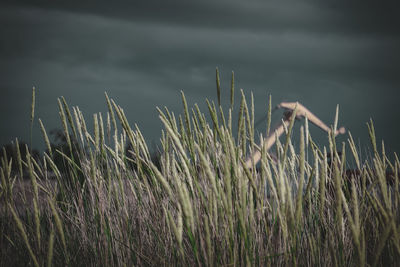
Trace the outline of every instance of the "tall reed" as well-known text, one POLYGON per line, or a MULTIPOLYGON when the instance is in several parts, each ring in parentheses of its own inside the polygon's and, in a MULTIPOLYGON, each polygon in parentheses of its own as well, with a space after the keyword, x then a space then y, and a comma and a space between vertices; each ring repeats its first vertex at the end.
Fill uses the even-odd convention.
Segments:
MULTIPOLYGON (((0 172, 1 176, 0 265, 67 265, 76 266, 93 265, 110 266, 133 265, 261 265, 272 266, 393 265, 400 259, 400 227, 398 175, 400 164, 396 154, 394 162, 389 161, 383 148, 379 153, 372 120, 368 125, 373 151, 372 159, 363 163, 350 133, 347 145, 337 148, 335 135, 330 134, 327 138, 330 147, 318 147, 313 140, 307 122, 298 134, 294 129, 294 114, 282 142, 278 139, 272 151, 267 151, 263 136, 255 137, 253 95, 248 105, 243 89, 241 93, 238 110, 234 110, 234 75, 230 85, 231 98, 228 111, 224 110, 221 98, 223 87, 217 70, 217 104, 207 99, 208 115, 202 113, 196 104, 191 110, 182 91, 183 111, 181 117, 166 109, 157 109, 163 127, 159 163, 153 161, 144 137, 137 126, 131 127, 123 109, 105 94, 108 110, 106 124, 101 113, 93 115, 94 131, 90 134, 83 115, 77 106, 70 109, 64 98, 58 100, 60 117, 66 139, 66 150, 53 148, 47 136, 43 122, 38 120, 48 150, 38 162, 27 148, 26 157, 22 159, 17 141, 17 157, 10 159, 7 154, 2 155, 0 172), (246 155, 257 150, 261 151, 261 161, 250 168, 244 162, 246 155), (347 157, 354 158, 356 171, 346 176, 347 157), (234 113, 238 114, 238 132, 233 132, 232 119, 234 113), (20 175, 29 174, 30 184, 24 187, 20 175), (18 171, 11 171, 12 161, 17 161, 18 171), (394 182, 387 183, 387 173, 393 174, 394 182), (293 135, 300 135, 299 144, 293 142, 293 135), (328 150, 332 158, 328 162, 328 150), (55 157, 61 157, 61 164, 55 157)), ((270 131, 272 103, 268 98, 267 137, 270 131)), ((332 129, 337 128, 337 114, 332 129)))

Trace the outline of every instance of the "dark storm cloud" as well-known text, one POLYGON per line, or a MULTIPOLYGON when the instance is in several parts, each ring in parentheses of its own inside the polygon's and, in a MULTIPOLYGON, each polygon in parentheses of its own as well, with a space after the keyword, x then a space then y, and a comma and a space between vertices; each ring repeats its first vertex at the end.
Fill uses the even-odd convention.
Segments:
MULTIPOLYGON (((178 1, 155 1, 119 2, 111 7, 108 2, 96 1, 83 1, 78 5, 73 2, 60 3, 52 1, 39 1, 34 4, 30 1, 19 1, 20 6, 39 7, 46 9, 99 15, 109 18, 116 18, 134 22, 137 27, 144 25, 159 25, 159 27, 143 27, 147 32, 132 37, 130 41, 121 45, 127 47, 134 42, 134 47, 141 53, 136 57, 130 57, 127 61, 141 62, 143 68, 152 63, 143 51, 160 48, 154 56, 159 56, 165 62, 171 62, 169 57, 163 57, 167 53, 171 55, 180 50, 183 56, 187 53, 193 56, 187 58, 191 61, 196 52, 193 47, 220 42, 226 37, 223 49, 241 48, 243 43, 257 44, 256 52, 268 42, 267 46, 272 52, 263 56, 277 55, 276 49, 283 37, 287 43, 293 42, 292 47, 286 46, 279 50, 287 56, 276 60, 285 64, 285 58, 289 58, 304 65, 305 57, 314 58, 334 57, 350 68, 354 68, 353 60, 357 60, 359 75, 364 75, 366 71, 373 72, 385 79, 397 79, 398 75, 392 68, 393 64, 399 60, 399 56, 395 53, 399 44, 397 23, 399 19, 394 13, 396 9, 390 2, 385 4, 365 0, 362 5, 346 1, 317 1, 295 2, 269 1, 265 2, 249 1, 198 1, 193 3, 178 1), (355 54, 338 55, 328 47, 342 46, 345 41, 360 51, 351 50, 355 54), (289 50, 294 46, 300 46, 300 49, 308 45, 309 49, 300 61, 296 60, 299 56, 297 49, 289 50), (295 32, 298 38, 291 36, 285 39, 284 33, 289 35, 295 32), (373 61, 384 61, 375 68, 373 61), (156 45, 147 42, 165 41, 156 45), (186 29, 180 32, 173 27, 186 29), (262 38, 268 34, 270 39, 262 38), (362 59, 359 55, 368 55, 362 59), (333 52, 327 55, 327 51, 333 52), (363 35, 356 39, 359 34, 363 35)), ((69 41, 70 48, 65 52, 70 54, 64 58, 78 63, 85 59, 95 62, 110 59, 96 55, 96 47, 103 48, 101 44, 82 50, 90 40, 86 31, 75 28, 66 33, 74 34, 74 39, 69 41)), ((110 19, 97 26, 97 34, 103 39, 111 36, 105 45, 109 47, 119 47, 120 37, 113 42, 113 36, 120 34, 123 30, 118 28, 110 19), (107 27, 110 22, 117 27, 107 27)), ((43 46, 42 51, 48 49, 43 44, 44 40, 27 29, 24 33, 26 40, 34 40, 39 48, 43 46)), ((254 57, 261 61, 265 59, 258 54, 243 53, 244 61, 253 61, 254 57)), ((136 33, 129 24, 124 26, 126 31, 136 33)), ((58 27, 49 21, 50 33, 58 27)), ((340 67, 343 72, 350 73, 344 67, 331 64, 332 68, 340 67)), ((319 67, 310 63, 311 68, 319 67)), ((201 50, 200 60, 204 58, 201 50)), ((231 57, 233 62, 238 60, 231 57)), ((54 16, 60 13, 53 12, 54 16)), ((43 35, 48 35, 44 30, 43 35)))
POLYGON ((12 5, 29 6, 84 13, 137 21, 168 23, 191 26, 233 28, 243 28, 247 30, 275 30, 280 31, 289 29, 309 31, 351 33, 360 34, 389 34, 398 33, 399 18, 396 13, 399 4, 395 1, 388 1, 382 2, 371 0, 361 1, 347 1, 343 0, 329 1, 281 1, 277 0, 263 1, 222 0, 218 1, 207 0, 199 1, 186 1, 178 0, 162 1, 158 0, 138 1, 120 1, 111 3, 107 1, 66 1, 62 2, 49 0, 35 1, 20 1, 8 0, 4 2, 12 5))
MULTIPOLYGON (((383 130, 382 136, 394 146, 399 147, 394 138, 399 128, 390 121, 398 121, 398 115, 387 113, 386 105, 396 105, 400 81, 397 66, 400 61, 398 23, 394 4, 365 1, 359 4, 346 1, 130 1, 114 3, 103 1, 60 2, 52 1, 4 1, 0 6, 0 73, 0 86, 3 94, 1 121, 28 121, 30 89, 33 85, 38 86, 38 113, 51 128, 58 127, 56 112, 56 98, 64 94, 72 105, 79 105, 89 118, 92 113, 105 110, 103 91, 107 90, 124 108, 130 119, 138 124, 150 140, 158 140, 160 126, 154 106, 166 106, 180 113, 179 90, 183 89, 191 103, 214 97, 214 67, 219 65, 223 76, 223 86, 227 85, 231 69, 235 71, 239 87, 254 91, 258 118, 264 114, 266 93, 272 93, 274 101, 298 100, 320 115, 322 119, 331 121, 336 103, 341 104, 343 124, 351 128, 354 136, 365 132, 364 123, 372 115, 383 130), (18 102, 18 95, 24 100, 18 102)), ((1 143, 7 142, 11 137, 27 131, 25 125, 2 131, 1 143)))

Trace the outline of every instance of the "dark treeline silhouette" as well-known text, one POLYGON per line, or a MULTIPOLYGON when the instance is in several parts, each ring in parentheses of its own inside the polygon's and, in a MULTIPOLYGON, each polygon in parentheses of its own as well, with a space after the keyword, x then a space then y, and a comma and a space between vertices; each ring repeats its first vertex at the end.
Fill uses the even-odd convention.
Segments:
MULTIPOLYGON (((11 158, 12 160, 11 167, 11 171, 13 174, 19 172, 18 160, 18 152, 17 145, 14 141, 10 143, 6 144, 2 147, 2 151, 0 155, 0 158, 2 158, 1 162, 1 166, 4 170, 4 168, 3 164, 5 164, 4 159, 6 158, 9 163, 11 158)), ((40 154, 39 150, 35 149, 31 149, 28 144, 22 141, 18 144, 20 156, 23 161, 25 161, 28 152, 29 150, 30 155, 34 158, 36 162, 40 162, 40 154)), ((23 165, 23 170, 25 170, 24 166, 23 165)))
MULTIPOLYGON (((50 140, 50 144, 52 152, 52 159, 58 169, 62 173, 66 173, 68 169, 67 166, 68 163, 65 156, 73 160, 76 165, 80 167, 81 165, 80 159, 85 153, 85 148, 81 146, 71 133, 70 137, 69 135, 72 147, 72 152, 70 149, 64 131, 60 129, 54 129, 49 132, 50 140)), ((16 142, 11 142, 2 146, 2 151, 0 155, 0 158, 7 158, 9 163, 12 158, 11 171, 14 176, 19 173, 17 146, 16 142)), ((27 150, 37 163, 42 166, 43 164, 43 153, 36 149, 31 149, 27 143, 20 141, 19 146, 20 154, 22 161, 26 162, 27 150)), ((160 164, 161 152, 157 146, 154 145, 150 156, 153 163, 160 169, 160 164)), ((125 148, 125 155, 130 158, 134 157, 132 145, 128 143, 125 148)), ((24 178, 29 178, 27 167, 23 164, 22 166, 24 178)), ((136 169, 137 167, 134 161, 126 161, 128 167, 129 165, 132 169, 136 169)), ((47 148, 44 152, 50 155, 50 154, 47 148)), ((48 171, 51 171, 50 166, 48 166, 48 171)), ((3 161, 1 161, 1 165, 4 165, 3 161)))
MULTIPOLYGON (((37 149, 33 149, 26 143, 22 141, 18 141, 18 147, 16 142, 13 141, 7 144, 3 145, 2 150, 2 154, 0 154, 0 158, 7 158, 9 163, 12 158, 11 171, 13 175, 19 173, 18 156, 18 151, 17 147, 19 148, 21 160, 26 163, 26 160, 28 151, 33 158, 39 165, 43 166, 43 154, 37 149)), ((71 139, 74 149, 71 154, 65 135, 62 130, 58 129, 54 129, 50 131, 51 141, 50 145, 53 152, 53 157, 52 159, 57 167, 63 173, 66 169, 65 165, 66 163, 64 158, 58 151, 62 152, 69 157, 75 159, 76 164, 79 164, 78 157, 79 148, 75 140, 71 139)), ((27 169, 26 165, 22 163, 23 177, 28 179, 27 169)), ((48 148, 43 152, 49 153, 48 148)), ((5 161, 1 160, 1 165, 3 165, 5 161)))

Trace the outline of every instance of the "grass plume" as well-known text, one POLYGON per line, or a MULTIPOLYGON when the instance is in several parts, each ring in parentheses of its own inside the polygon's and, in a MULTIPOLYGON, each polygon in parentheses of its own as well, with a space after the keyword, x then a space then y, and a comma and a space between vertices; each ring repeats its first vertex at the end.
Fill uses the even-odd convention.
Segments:
MULTIPOLYGON (((26 149, 26 158, 18 154, 13 158, 2 155, 0 198, 1 217, 0 224, 0 265, 71 266, 179 265, 286 266, 344 266, 395 265, 400 258, 399 161, 389 162, 384 149, 379 149, 372 121, 368 125, 373 152, 370 160, 363 162, 350 133, 347 146, 343 144, 337 149, 335 135, 329 134, 329 149, 317 146, 311 137, 313 130, 301 126, 299 144, 293 140, 296 109, 285 132, 287 137, 268 150, 262 136, 260 145, 255 135, 253 95, 249 105, 242 90, 238 110, 234 110, 234 77, 232 72, 230 109, 226 112, 221 105, 220 73, 216 72, 218 106, 207 100, 208 114, 204 114, 196 105, 191 109, 182 91, 183 115, 176 115, 167 109, 157 109, 163 129, 157 162, 152 158, 144 137, 137 126, 132 127, 123 109, 106 95, 107 119, 105 124, 100 113, 93 115, 94 132, 89 131, 82 113, 77 106, 70 110, 64 98, 58 100, 59 112, 69 152, 52 148, 41 120, 39 122, 47 150, 40 162, 26 149), (261 160, 249 168, 244 161, 248 151, 260 150, 261 160), (354 171, 347 175, 346 168, 349 156, 355 159, 354 171), (21 177, 25 172, 29 174, 30 183, 25 186, 21 177), (15 173, 10 170, 15 160, 17 167, 15 173), (237 125, 237 133, 232 131, 232 123, 237 125), (55 160, 56 156, 62 157, 62 164, 55 160), (238 118, 237 122, 231 121, 235 113, 238 118)), ((271 95, 268 100, 267 135, 274 134, 271 128, 271 95)), ((336 129, 338 119, 336 114, 332 130, 336 129)), ((34 117, 32 108, 31 125, 34 117)))

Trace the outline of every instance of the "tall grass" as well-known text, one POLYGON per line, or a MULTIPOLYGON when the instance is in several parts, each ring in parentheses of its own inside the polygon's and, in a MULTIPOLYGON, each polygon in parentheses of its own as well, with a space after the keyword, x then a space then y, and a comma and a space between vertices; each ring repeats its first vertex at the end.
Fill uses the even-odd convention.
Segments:
MULTIPOLYGON (((104 126, 102 113, 93 116, 94 132, 90 134, 84 117, 78 107, 70 109, 64 98, 59 100, 59 111, 67 144, 67 150, 52 150, 43 123, 39 122, 48 149, 39 163, 27 152, 25 157, 10 158, 3 152, 0 171, 1 176, 0 265, 72 266, 181 265, 224 265, 307 266, 311 265, 338 266, 395 265, 400 258, 400 229, 398 172, 400 165, 398 158, 393 162, 389 161, 384 151, 378 153, 372 121, 368 126, 374 153, 370 161, 361 163, 351 133, 346 146, 342 145, 342 156, 337 152, 335 135, 329 134, 329 148, 319 148, 312 139, 307 125, 299 130, 300 144, 297 149, 292 142, 293 121, 287 129, 285 143, 277 142, 274 149, 278 158, 274 161, 261 136, 259 146, 254 134, 254 108, 252 95, 249 107, 242 91, 241 95, 237 133, 232 131, 232 123, 234 84, 232 75, 230 108, 225 112, 221 105, 221 87, 217 71, 218 104, 208 100, 208 115, 203 114, 196 105, 190 110, 182 91, 183 115, 176 115, 167 109, 157 109, 164 128, 161 135, 161 153, 159 166, 152 162, 149 150, 139 129, 130 125, 124 110, 106 95, 108 111, 104 126), (360 173, 349 182, 345 179, 347 146, 360 173), (261 151, 261 160, 256 168, 248 168, 244 161, 248 152, 261 151), (24 186, 18 177, 27 172, 30 178, 30 186, 24 186), (386 171, 394 172, 395 182, 388 186, 386 179, 386 171), (17 161, 20 171, 16 173, 11 172, 11 161, 17 161), (61 156, 64 162, 61 167, 54 159, 56 155, 61 156), (309 162, 306 153, 309 149, 313 156, 309 162), (330 165, 327 158, 328 151, 332 155, 330 165)), ((270 128, 271 99, 269 99, 268 132, 270 128)))

